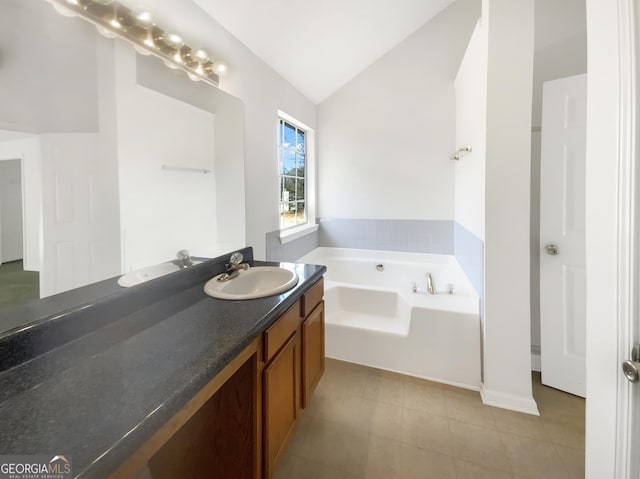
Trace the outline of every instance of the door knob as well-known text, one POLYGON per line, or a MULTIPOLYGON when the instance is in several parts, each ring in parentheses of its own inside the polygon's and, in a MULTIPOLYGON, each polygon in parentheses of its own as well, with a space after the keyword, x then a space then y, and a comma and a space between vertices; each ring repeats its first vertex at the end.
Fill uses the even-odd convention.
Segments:
POLYGON ((632 350, 632 359, 623 362, 622 367, 623 373, 628 380, 633 383, 636 383, 640 381, 640 344, 636 344, 632 350))
POLYGON ((623 362, 622 368, 625 376, 629 381, 633 383, 637 383, 640 379, 640 363, 628 360, 623 362))
POLYGON ((560 251, 560 249, 557 245, 553 244, 549 244, 545 246, 545 250, 547 254, 552 255, 558 255, 560 251))

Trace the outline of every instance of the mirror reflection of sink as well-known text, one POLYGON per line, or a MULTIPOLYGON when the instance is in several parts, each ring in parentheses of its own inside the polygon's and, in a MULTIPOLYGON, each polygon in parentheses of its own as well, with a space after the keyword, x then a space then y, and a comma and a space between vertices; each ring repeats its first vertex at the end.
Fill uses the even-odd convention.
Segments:
POLYGON ((239 271, 237 276, 225 281, 217 281, 221 275, 216 276, 207 282, 204 287, 204 292, 210 296, 220 299, 235 300, 240 300, 260 298, 280 294, 294 287, 298 281, 298 277, 296 273, 287 269, 271 266, 259 266, 239 271))
MULTIPOLYGON (((145 267, 132 271, 121 276, 118 280, 118 285, 122 287, 131 287, 163 276, 180 270, 181 268, 174 262, 167 262, 145 267)), ((202 261, 193 260, 193 266, 202 262, 202 261)))

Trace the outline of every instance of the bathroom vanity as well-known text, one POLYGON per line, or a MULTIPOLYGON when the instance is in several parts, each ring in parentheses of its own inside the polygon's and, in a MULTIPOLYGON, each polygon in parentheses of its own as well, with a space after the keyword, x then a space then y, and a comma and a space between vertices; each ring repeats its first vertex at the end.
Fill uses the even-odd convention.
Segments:
MULTIPOLYGON (((324 339, 323 266, 281 263, 281 267, 294 269, 300 280, 294 288, 280 295, 244 301, 229 301, 212 298, 203 293, 204 282, 223 271, 227 255, 120 292, 0 337, 0 451, 4 454, 56 454, 71 457, 74 477, 153 478, 199 477, 206 478, 270 478, 300 415, 324 371, 324 339)), ((251 265, 269 265, 253 261, 251 247, 240 250, 251 265)))

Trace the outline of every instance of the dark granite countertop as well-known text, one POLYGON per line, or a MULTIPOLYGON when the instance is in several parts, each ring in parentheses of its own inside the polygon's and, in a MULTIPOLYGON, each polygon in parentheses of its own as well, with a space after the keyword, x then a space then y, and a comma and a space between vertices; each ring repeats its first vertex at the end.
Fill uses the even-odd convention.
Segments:
MULTIPOLYGON (((282 267, 294 269, 300 278, 297 286, 282 295, 246 301, 228 301, 211 298, 203 292, 204 283, 221 269, 218 258, 170 276, 182 286, 177 290, 164 278, 153 282, 123 298, 105 299, 102 304, 90 305, 73 314, 85 316, 73 320, 92 322, 91 311, 95 307, 96 327, 85 327, 81 335, 65 335, 69 341, 51 341, 52 349, 21 357, 22 361, 0 372, 0 454, 53 454, 71 456, 74 475, 78 477, 105 477, 112 472, 249 344, 269 326, 309 288, 326 271, 323 266, 282 263, 282 267), (105 311, 111 311, 112 317, 105 321, 105 311)), ((46 334, 57 334, 57 329, 47 329, 46 334)))

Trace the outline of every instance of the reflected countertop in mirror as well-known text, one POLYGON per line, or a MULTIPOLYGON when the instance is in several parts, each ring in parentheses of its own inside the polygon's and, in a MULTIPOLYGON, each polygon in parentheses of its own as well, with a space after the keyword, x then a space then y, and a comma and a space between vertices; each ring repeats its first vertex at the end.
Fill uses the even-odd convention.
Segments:
POLYGON ((195 256, 212 257, 245 246, 244 183, 243 135, 244 109, 241 101, 210 85, 191 81, 181 72, 168 69, 159 58, 139 55, 127 42, 101 37, 92 25, 80 19, 60 16, 48 3, 41 0, 5 0, 0 3, 0 104, 0 170, 12 168, 12 180, 0 184, 0 287, 0 334, 8 329, 26 325, 67 308, 77 306, 117 292, 114 278, 139 268, 172 260, 178 250, 187 249, 195 256), (16 291, 3 285, 17 285, 21 278, 1 279, 9 265, 34 277, 40 301, 30 301, 18 312, 14 303, 2 301, 2 295, 17 297, 16 291), (56 294, 82 288, 59 298, 56 294))

